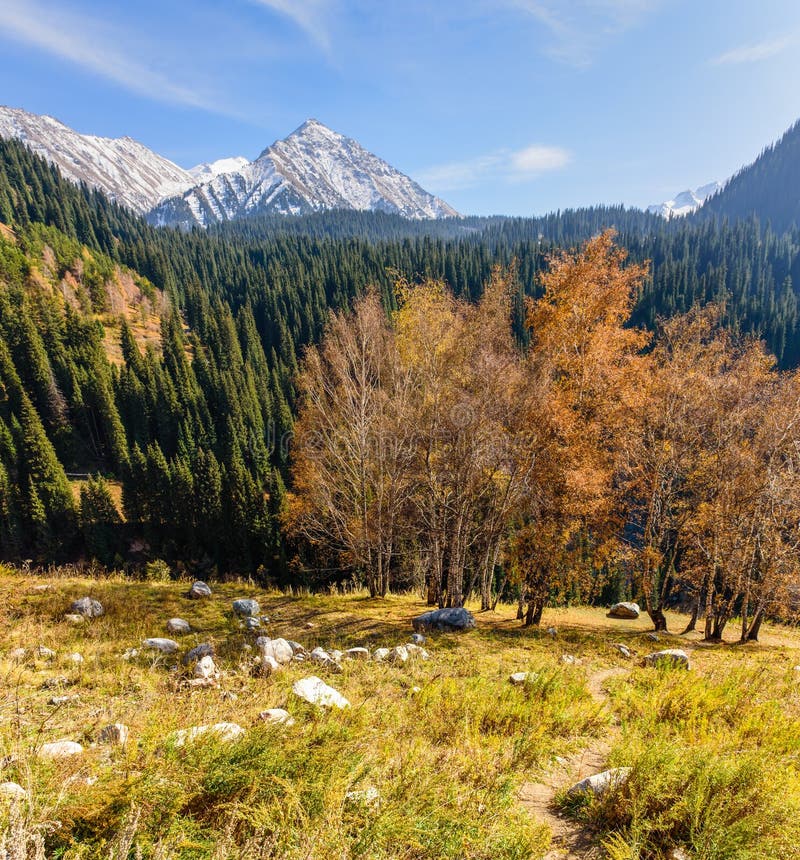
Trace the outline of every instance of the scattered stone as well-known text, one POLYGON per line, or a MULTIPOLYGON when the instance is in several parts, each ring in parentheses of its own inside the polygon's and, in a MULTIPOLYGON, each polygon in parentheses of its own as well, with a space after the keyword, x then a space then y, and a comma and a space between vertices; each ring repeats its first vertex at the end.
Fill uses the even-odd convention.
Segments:
POLYGON ((129 734, 129 729, 127 725, 120 723, 114 723, 108 725, 101 729, 98 735, 98 742, 103 744, 124 746, 127 742, 129 734))
POLYGON ((104 615, 104 609, 102 605, 98 600, 85 596, 74 601, 70 607, 70 613, 78 614, 89 619, 98 617, 104 615))
POLYGON ((390 653, 390 649, 383 647, 377 649, 373 652, 372 657, 373 661, 378 662, 384 662, 388 657, 390 653))
POLYGON ((306 649, 303 645, 298 642, 291 640, 286 640, 292 649, 294 655, 306 653, 306 649))
POLYGON ((31 587, 30 591, 33 593, 40 593, 52 590, 53 586, 50 584, 36 584, 31 587))
POLYGON ((416 695, 422 692, 422 688, 418 686, 415 686, 411 687, 410 692, 412 695, 416 695))
POLYGON ((260 618, 261 623, 265 624, 269 624, 270 622, 270 617, 266 615, 261 615, 260 618))
POLYGON ((619 643, 615 643, 613 646, 618 652, 621 656, 627 659, 631 659, 633 655, 629 648, 623 644, 619 643))
POLYGON ((168 632, 174 634, 186 634, 192 631, 188 622, 181 618, 172 618, 167 621, 166 627, 168 632))
POLYGON ((660 638, 657 633, 653 632, 648 632, 647 634, 646 632, 646 637, 649 641, 658 642, 660 641, 660 638))
POLYGON ((401 645, 402 646, 397 646, 391 649, 387 657, 388 662, 394 665, 401 665, 407 662, 409 658, 409 653, 406 647, 401 645))
POLYGON ((128 661, 136 658, 139 654, 139 649, 135 648, 128 648, 123 654, 121 658, 128 661))
POLYGON ((220 695, 222 701, 230 702, 234 702, 238 700, 238 695, 231 691, 222 691, 220 695))
POLYGON ((22 801, 27 799, 28 794, 26 790, 16 782, 2 782, 0 785, 0 796, 4 797, 13 801, 22 801))
POLYGON ((79 695, 76 694, 72 695, 67 695, 53 696, 48 700, 48 704, 55 706, 59 706, 67 704, 71 702, 75 702, 80 700, 79 695))
POLYGON ((67 655, 66 660, 77 665, 83 664, 85 662, 83 656, 79 653, 75 652, 67 655))
POLYGON ((428 660, 430 657, 429 653, 425 649, 418 645, 413 643, 410 643, 404 646, 410 658, 418 658, 424 660, 428 660))
POLYGON ((342 669, 338 662, 334 659, 332 655, 320 647, 313 649, 310 655, 311 661, 329 670, 337 673, 342 671, 342 669))
POLYGON ((215 651, 214 646, 210 643, 202 643, 193 647, 183 658, 182 662, 186 665, 196 662, 206 656, 215 656, 215 651))
POLYGON ((348 649, 345 653, 345 655, 348 659, 357 660, 369 660, 370 656, 370 653, 368 649, 364 647, 356 647, 348 649))
POLYGON ((624 784, 627 780, 631 771, 630 767, 622 767, 608 770, 588 777, 572 786, 566 794, 571 797, 589 794, 599 797, 608 791, 624 784))
POLYGON ((291 662, 295 652, 291 644, 286 640, 282 638, 271 639, 265 636, 261 636, 256 639, 255 644, 262 655, 269 655, 273 657, 278 664, 285 664, 291 662))
POLYGON ((63 740, 54 742, 43 744, 38 751, 38 758, 56 759, 65 758, 81 754, 84 750, 81 744, 68 740, 63 740))
POLYGON ((20 663, 24 662, 27 656, 27 652, 25 648, 19 647, 9 651, 7 656, 9 660, 16 663, 20 663))
POLYGON ((256 673, 266 677, 268 677, 276 671, 280 670, 281 666, 273 656, 269 654, 264 654, 258 660, 256 666, 256 673))
POLYGON ((194 668, 194 678, 215 680, 219 677, 219 673, 211 655, 205 655, 197 662, 194 668))
POLYGON ((198 580, 193 583, 187 595, 191 599, 198 599, 207 598, 212 596, 212 591, 206 583, 198 580))
POLYGON ((457 608, 448 608, 433 610, 422 614, 412 619, 412 625, 415 631, 419 632, 432 630, 446 632, 455 632, 464 631, 475 627, 475 620, 471 613, 463 607, 457 608))
POLYGON ((646 656, 643 661, 643 665, 648 666, 656 666, 662 664, 669 664, 677 668, 690 669, 690 661, 688 656, 682 649, 666 649, 646 656))
POLYGON ((375 807, 379 805, 381 800, 379 791, 373 787, 369 787, 365 789, 348 791, 345 795, 345 801, 355 805, 371 807, 375 807))
POLYGON ((329 651, 329 655, 332 659, 338 663, 342 660, 344 656, 344 652, 338 649, 334 649, 329 651))
POLYGON ((563 654, 560 658, 560 662, 565 665, 579 665, 583 662, 581 659, 569 654, 563 654))
POLYGON ((260 615, 260 607, 258 602, 254 599, 237 599, 232 602, 232 607, 235 614, 243 618, 253 618, 257 620, 256 616, 260 615))
POLYGON ((73 625, 79 625, 83 624, 86 620, 84 616, 78 613, 67 613, 64 617, 65 621, 73 625))
POLYGON ((295 721, 286 709, 278 708, 272 708, 261 712, 258 718, 267 723, 284 725, 288 727, 295 725, 295 721))
POLYGON ((323 682, 319 677, 309 676, 295 682, 292 689, 295 695, 318 707, 334 707, 342 709, 350 706, 349 701, 336 690, 323 682))
POLYGON ((427 638, 423 634, 419 633, 413 633, 410 638, 412 643, 420 646, 425 644, 427 638))
POLYGON ((143 640, 142 647, 151 650, 156 650, 165 654, 173 654, 177 652, 179 647, 177 642, 166 638, 156 637, 143 640))
POLYGON ((182 747, 188 743, 192 743, 206 735, 211 734, 218 740, 224 742, 230 742, 238 740, 245 734, 245 730, 236 723, 228 722, 223 722, 210 725, 203 725, 176 731, 172 736, 174 747, 182 747))
POLYGON ((550 638, 555 639, 558 635, 558 629, 552 626, 547 628, 546 633, 550 638))
POLYGON ((39 646, 37 649, 37 656, 42 659, 51 660, 56 657, 56 652, 53 650, 44 646, 39 646))
POLYGON ((248 617, 244 619, 244 625, 246 629, 252 631, 260 629, 261 623, 258 618, 248 617))
POLYGON ((45 680, 42 684, 42 689, 54 689, 66 686, 69 684, 69 680, 64 676, 56 676, 45 680))
POLYGON ((608 612, 607 617, 621 619, 627 619, 631 620, 639 618, 640 613, 640 608, 638 604, 631 602, 620 602, 612 606, 608 612))
POLYGON ((509 676, 509 681, 512 685, 519 686, 524 685, 529 678, 535 677, 535 673, 523 672, 515 672, 509 676))
POLYGON ((677 848, 673 848, 668 852, 666 860, 691 860, 691 855, 684 849, 680 847, 675 847, 677 848))
POLYGON ((313 629, 317 626, 315 624, 309 621, 304 623, 303 628, 306 629, 313 629))

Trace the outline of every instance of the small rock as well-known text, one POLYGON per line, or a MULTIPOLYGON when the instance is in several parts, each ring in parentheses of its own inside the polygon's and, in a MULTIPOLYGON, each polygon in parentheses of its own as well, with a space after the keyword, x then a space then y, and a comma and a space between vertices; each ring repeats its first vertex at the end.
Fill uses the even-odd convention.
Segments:
POLYGON ((206 583, 202 581, 195 581, 192 585, 187 595, 191 599, 198 599, 211 597, 212 591, 206 583))
POLYGON ((53 689, 66 686, 69 684, 69 680, 64 676, 55 676, 45 680, 42 684, 42 689, 53 689))
POLYGON ((51 660, 56 657, 56 652, 53 650, 44 646, 39 646, 37 649, 37 656, 42 659, 51 660))
POLYGON ((341 709, 349 707, 349 701, 336 690, 323 682, 320 678, 312 675, 295 682, 292 689, 296 695, 313 705, 321 707, 335 707, 341 709))
POLYGON ((412 695, 416 695, 422 692, 422 688, 418 686, 415 686, 411 687, 410 692, 412 695))
POLYGON ((139 654, 139 649, 135 648, 129 648, 123 653, 122 658, 124 660, 131 660, 136 658, 139 654))
POLYGON ((599 797, 611 789, 618 787, 626 782, 631 771, 630 767, 622 767, 608 770, 588 777, 572 786, 567 793, 570 797, 589 794, 599 797))
POLYGON ((86 620, 84 616, 78 613, 68 613, 64 615, 64 620, 69 623, 73 625, 79 625, 83 624, 86 620))
POLYGON ((290 663, 294 655, 294 650, 291 644, 286 640, 282 638, 271 639, 265 636, 261 636, 256 639, 255 644, 262 655, 270 655, 280 664, 290 663))
POLYGON ((630 659, 633 655, 629 648, 623 644, 615 643, 613 646, 623 658, 630 659))
POLYGON ((677 668, 690 669, 690 661, 688 656, 682 649, 666 649, 646 656, 643 661, 643 665, 648 666, 655 666, 663 664, 670 665, 677 668))
POLYGON ((281 666, 273 656, 269 654, 266 654, 259 657, 256 665, 256 672, 264 677, 268 677, 275 672, 280 670, 281 666))
POLYGON ((17 663, 21 663, 25 661, 27 654, 26 648, 19 647, 9 651, 7 656, 10 661, 17 663))
POLYGON ((509 676, 509 681, 512 685, 519 686, 524 685, 528 680, 536 677, 536 673, 524 672, 515 672, 509 676))
POLYGON ((208 679, 216 679, 220 676, 212 657, 209 655, 205 655, 197 662, 194 668, 194 674, 195 678, 208 679))
POLYGON ((413 633, 410 638, 410 640, 413 644, 421 646, 425 644, 427 638, 423 634, 419 633, 413 633))
POLYGON ((569 654, 563 654, 560 658, 560 662, 565 665, 579 665, 583 662, 581 659, 569 654))
POLYGON ((258 618, 249 617, 244 619, 244 625, 246 629, 252 631, 259 630, 261 626, 261 623, 258 618))
POLYGON ((26 790, 16 782, 2 782, 0 785, 0 797, 4 797, 13 801, 22 801, 27 799, 28 794, 26 790))
POLYGON ((36 584, 31 587, 30 591, 33 593, 39 593, 46 592, 52 590, 53 586, 50 584, 36 584))
POLYGON ((558 635, 558 629, 552 626, 547 628, 546 633, 550 638, 555 639, 558 635))
MULTIPOLYGON (((660 637, 654 632, 650 632, 646 633, 646 638, 650 641, 656 642, 660 642, 660 637)), ((676 849, 679 850, 681 849, 676 849)))
POLYGON ((67 695, 53 696, 48 700, 48 704, 55 706, 59 706, 67 704, 71 702, 79 701, 80 699, 79 695, 75 694, 76 695, 67 695))
POLYGON ((188 622, 181 618, 172 618, 167 621, 166 627, 168 632, 174 634, 186 634, 192 631, 188 622))
POLYGON ((409 653, 405 646, 396 646, 390 650, 387 660, 390 663, 394 665, 401 665, 407 662, 409 658, 409 653))
POLYGON ((71 757, 83 753, 84 749, 81 744, 68 740, 63 740, 54 742, 43 744, 38 751, 38 758, 57 759, 71 757))
POLYGON ((245 734, 245 730, 236 723, 228 722, 222 722, 211 725, 203 725, 176 731, 172 736, 172 740, 175 747, 182 747, 188 743, 192 743, 211 733, 218 741, 229 742, 238 740, 245 734))
POLYGON ((633 620, 638 618, 640 614, 640 608, 638 604, 631 602, 620 602, 612 606, 608 612, 607 617, 621 619, 633 620))
POLYGON ((177 652, 179 647, 177 642, 166 638, 156 637, 143 640, 142 647, 151 650, 156 650, 165 654, 173 654, 177 652))
POLYGON ((206 656, 215 656, 215 651, 214 646, 210 643, 202 643, 192 648, 184 657, 182 661, 184 665, 188 665, 201 659, 206 656))
POLYGON ((238 695, 231 691, 222 691, 220 695, 222 701, 230 702, 234 702, 238 700, 238 695))
POLYGON ((74 600, 70 607, 70 613, 78 614, 89 619, 98 617, 104 615, 104 609, 102 605, 99 601, 87 596, 74 600))
POLYGON ((474 618, 470 612, 462 607, 457 608, 446 608, 434 610, 424 613, 412 619, 412 626, 416 632, 431 630, 446 632, 458 632, 472 629, 476 626, 474 618))
POLYGON ((670 850, 667 855, 666 860, 691 860, 691 855, 684 849, 680 847, 677 847, 670 850))
POLYGON ((373 661, 378 662, 384 662, 388 657, 390 653, 390 649, 386 648, 378 648, 373 652, 372 657, 373 661))
POLYGON ((289 727, 295 725, 295 721, 286 709, 278 708, 270 708, 260 713, 259 718, 263 721, 272 724, 280 724, 289 727))
POLYGON ((124 746, 127 742, 129 733, 129 729, 127 725, 120 723, 114 723, 108 725, 101 729, 98 735, 98 742, 103 744, 124 746))
POLYGON ((374 807, 380 805, 380 794, 376 788, 369 787, 365 789, 348 791, 345 795, 345 801, 355 805, 374 807))
POLYGON ((67 655, 66 660, 77 665, 83 664, 85 662, 83 656, 79 653, 75 652, 67 655))
POLYGON ((294 655, 306 653, 306 649, 303 645, 298 642, 291 640, 286 640, 292 649, 294 655))
POLYGON ((235 614, 243 618, 253 618, 257 620, 256 616, 260 615, 260 607, 258 602, 254 599, 237 599, 232 602, 232 607, 235 614))
POLYGON ((342 671, 341 667, 337 661, 330 654, 320 647, 313 649, 310 655, 311 661, 329 670, 337 673, 342 671))
POLYGON ((356 660, 369 660, 370 656, 370 653, 368 649, 363 647, 348 648, 344 655, 349 659, 356 660))
POLYGON ((308 621, 303 624, 303 628, 306 629, 313 629, 317 626, 315 624, 309 621, 308 621))

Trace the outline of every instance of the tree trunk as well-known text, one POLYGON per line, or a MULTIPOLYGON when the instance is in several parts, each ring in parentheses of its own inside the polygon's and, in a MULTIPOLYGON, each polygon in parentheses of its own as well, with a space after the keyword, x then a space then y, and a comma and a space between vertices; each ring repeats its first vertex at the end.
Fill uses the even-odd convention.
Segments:
POLYGON ((536 599, 528 602, 527 612, 525 616, 525 627, 538 626, 540 625, 543 612, 544 604, 543 600, 536 599))
POLYGON ((763 619, 765 614, 763 608, 758 610, 751 624, 746 637, 746 641, 758 641, 758 637, 763 619))
POLYGON ((694 603, 690 620, 685 629, 682 631, 681 635, 684 635, 695 630, 699 612, 700 604, 699 596, 694 603))
POLYGON ((668 632, 667 625, 667 620, 660 605, 659 605, 647 611, 654 625, 654 630, 658 632, 668 632))

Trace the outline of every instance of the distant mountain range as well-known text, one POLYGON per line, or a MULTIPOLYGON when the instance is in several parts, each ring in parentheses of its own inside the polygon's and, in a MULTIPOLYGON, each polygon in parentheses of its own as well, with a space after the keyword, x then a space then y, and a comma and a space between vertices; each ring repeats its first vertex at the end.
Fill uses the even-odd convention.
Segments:
POLYGON ((0 107, 0 137, 14 137, 26 143, 32 150, 58 166, 67 178, 99 188, 114 200, 146 216, 153 223, 187 228, 258 214, 306 214, 329 209, 392 212, 411 219, 433 219, 459 216, 455 209, 355 142, 311 118, 283 140, 276 141, 251 162, 242 156, 222 159, 186 170, 130 138, 113 139, 80 134, 52 117, 35 115, 20 109, 0 107))
POLYGON ((667 218, 685 216, 694 212, 702 206, 704 202, 723 187, 720 182, 712 182, 693 190, 686 190, 678 194, 674 199, 658 204, 654 204, 647 207, 647 212, 667 218))

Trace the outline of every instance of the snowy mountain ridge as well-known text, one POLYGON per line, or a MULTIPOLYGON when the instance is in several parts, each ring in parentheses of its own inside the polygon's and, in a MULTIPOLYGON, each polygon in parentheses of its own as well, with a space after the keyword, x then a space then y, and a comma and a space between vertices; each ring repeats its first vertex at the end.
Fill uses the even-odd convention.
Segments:
POLYGON ((359 143, 332 130, 316 120, 309 119, 287 137, 272 144, 256 159, 231 172, 223 172, 187 191, 161 203, 149 215, 153 223, 187 228, 259 214, 301 214, 337 208, 391 212, 411 219, 457 217, 457 212, 445 202, 422 189, 417 183, 362 147, 359 143))
POLYGON ((723 187, 722 183, 715 181, 702 186, 694 190, 688 189, 678 194, 674 199, 658 204, 654 204, 647 207, 647 212, 659 215, 665 218, 686 216, 701 207, 705 201, 723 187))

